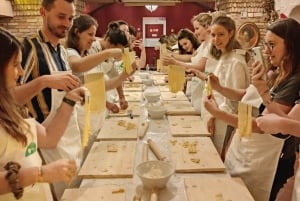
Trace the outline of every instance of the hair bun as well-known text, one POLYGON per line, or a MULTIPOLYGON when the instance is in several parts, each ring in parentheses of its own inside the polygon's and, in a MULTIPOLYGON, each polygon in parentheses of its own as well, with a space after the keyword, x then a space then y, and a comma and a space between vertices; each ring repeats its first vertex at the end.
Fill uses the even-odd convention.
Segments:
POLYGON ((119 28, 119 24, 116 22, 111 22, 110 24, 109 22, 108 28, 111 30, 115 30, 119 28))

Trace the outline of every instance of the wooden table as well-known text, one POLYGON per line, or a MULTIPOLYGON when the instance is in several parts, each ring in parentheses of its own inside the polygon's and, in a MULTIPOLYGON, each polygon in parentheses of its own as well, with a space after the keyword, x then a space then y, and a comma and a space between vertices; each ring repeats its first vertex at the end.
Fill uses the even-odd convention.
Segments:
MULTIPOLYGON (((184 141, 191 141, 199 140, 198 145, 198 151, 199 155, 194 155, 200 157, 200 164, 205 165, 212 165, 204 171, 198 171, 199 169, 192 167, 191 171, 181 171, 178 169, 188 167, 183 161, 177 169, 178 171, 170 179, 165 188, 159 190, 159 201, 191 201, 198 200, 193 196, 193 192, 189 191, 190 187, 190 182, 205 180, 212 181, 219 178, 220 179, 230 180, 231 178, 226 171, 224 166, 211 141, 209 137, 199 137, 195 138, 187 137, 179 137, 175 138, 171 136, 169 124, 167 117, 157 120, 153 120, 147 116, 147 113, 144 105, 141 105, 141 116, 135 117, 139 123, 146 121, 149 121, 149 127, 147 132, 143 139, 131 140, 136 146, 135 148, 134 165, 133 171, 134 171, 136 166, 143 161, 143 152, 144 146, 149 138, 157 145, 161 153, 165 156, 166 160, 173 164, 176 168, 176 165, 181 158, 173 154, 178 151, 187 151, 188 148, 176 149, 173 147, 174 139, 179 143, 175 146, 183 146, 184 141), (202 151, 211 152, 214 156, 207 159, 202 151), (186 194, 187 191, 190 194, 186 194)), ((117 178, 106 178, 93 175, 93 179, 84 179, 81 184, 80 188, 96 188, 105 185, 120 185, 124 189, 126 197, 125 201, 132 201, 134 196, 138 195, 142 197, 142 201, 149 201, 151 190, 144 188, 140 180, 134 172, 133 173, 131 178, 124 178, 122 175, 116 176, 117 174, 113 176, 117 178)), ((149 150, 148 154, 149 160, 157 160, 155 155, 149 150)), ((95 152, 92 148, 88 156, 92 155, 95 161, 97 161, 97 156, 95 152)), ((119 157, 113 157, 116 163, 123 159, 119 157)), ((101 167, 101 163, 99 159, 94 165, 95 166, 101 167)), ((127 154, 127 152, 122 156, 125 158, 130 158, 133 156, 127 154)), ((244 184, 240 183, 240 187, 247 191, 246 187, 242 188, 244 184)), ((109 198, 110 201, 120 201, 117 199, 109 198)), ((111 189, 107 189, 105 193, 111 193, 111 189)), ((186 99, 181 96, 178 96, 181 100, 186 99)), ((109 143, 106 141, 100 141, 99 143, 109 143)), ((63 201, 75 200, 73 199, 67 199, 63 201)), ((119 140, 122 145, 124 140, 119 140)), ((98 154, 100 160, 102 154, 98 154)), ((223 189, 219 189, 222 194, 223 189)), ((227 191, 223 194, 227 196, 227 191)), ((91 199, 87 201, 95 201, 91 199)), ((111 131, 113 133, 113 127, 111 131)))

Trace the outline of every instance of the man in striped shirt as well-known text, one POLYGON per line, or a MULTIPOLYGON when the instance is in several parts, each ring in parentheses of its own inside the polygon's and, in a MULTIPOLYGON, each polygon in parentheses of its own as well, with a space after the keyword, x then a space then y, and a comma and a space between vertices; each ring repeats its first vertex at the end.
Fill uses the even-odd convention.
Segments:
MULTIPOLYGON (((42 28, 31 36, 24 38, 24 48, 22 61, 22 65, 24 69, 24 75, 20 79, 20 84, 15 90, 16 98, 20 104, 27 104, 30 114, 40 122, 47 126, 55 114, 57 109, 62 101, 68 102, 72 107, 76 102, 68 101, 64 98, 65 93, 80 86, 80 80, 75 76, 68 72, 69 68, 65 49, 60 45, 59 40, 65 37, 69 29, 72 25, 73 19, 75 15, 75 9, 74 0, 43 0, 40 11, 43 21, 42 28)), ((78 169, 82 161, 82 151, 80 134, 77 122, 76 113, 75 109, 69 121, 67 129, 55 149, 45 149, 41 150, 43 158, 46 163, 62 158, 68 158, 76 161, 78 169)), ((63 182, 54 184, 55 194, 59 200, 64 190, 67 186, 63 182)), ((77 182, 73 182, 73 186, 79 186, 79 179, 77 182)))

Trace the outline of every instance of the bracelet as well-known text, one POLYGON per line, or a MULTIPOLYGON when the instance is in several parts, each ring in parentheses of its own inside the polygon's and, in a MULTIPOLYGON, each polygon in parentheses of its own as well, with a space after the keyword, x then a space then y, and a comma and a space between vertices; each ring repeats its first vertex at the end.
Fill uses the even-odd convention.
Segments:
POLYGON ((38 177, 37 182, 39 183, 43 183, 44 181, 44 174, 42 166, 41 165, 38 169, 38 177))
POLYGON ((64 97, 62 101, 71 106, 71 107, 75 107, 73 106, 77 103, 76 102, 68 98, 64 97))
POLYGON ((23 195, 24 190, 22 186, 21 188, 19 177, 18 179, 18 174, 21 167, 22 166, 18 163, 14 162, 8 162, 4 167, 5 170, 7 170, 7 172, 5 176, 6 181, 7 180, 13 194, 16 199, 20 199, 23 195))

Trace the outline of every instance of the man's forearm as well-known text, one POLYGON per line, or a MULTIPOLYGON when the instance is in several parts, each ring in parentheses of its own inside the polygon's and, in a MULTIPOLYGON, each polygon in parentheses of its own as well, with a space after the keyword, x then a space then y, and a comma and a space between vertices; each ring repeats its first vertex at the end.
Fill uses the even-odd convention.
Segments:
POLYGON ((43 76, 41 77, 39 77, 29 82, 15 87, 14 90, 15 100, 16 100, 18 104, 23 105, 27 103, 35 96, 41 91, 45 88, 43 80, 43 76))

